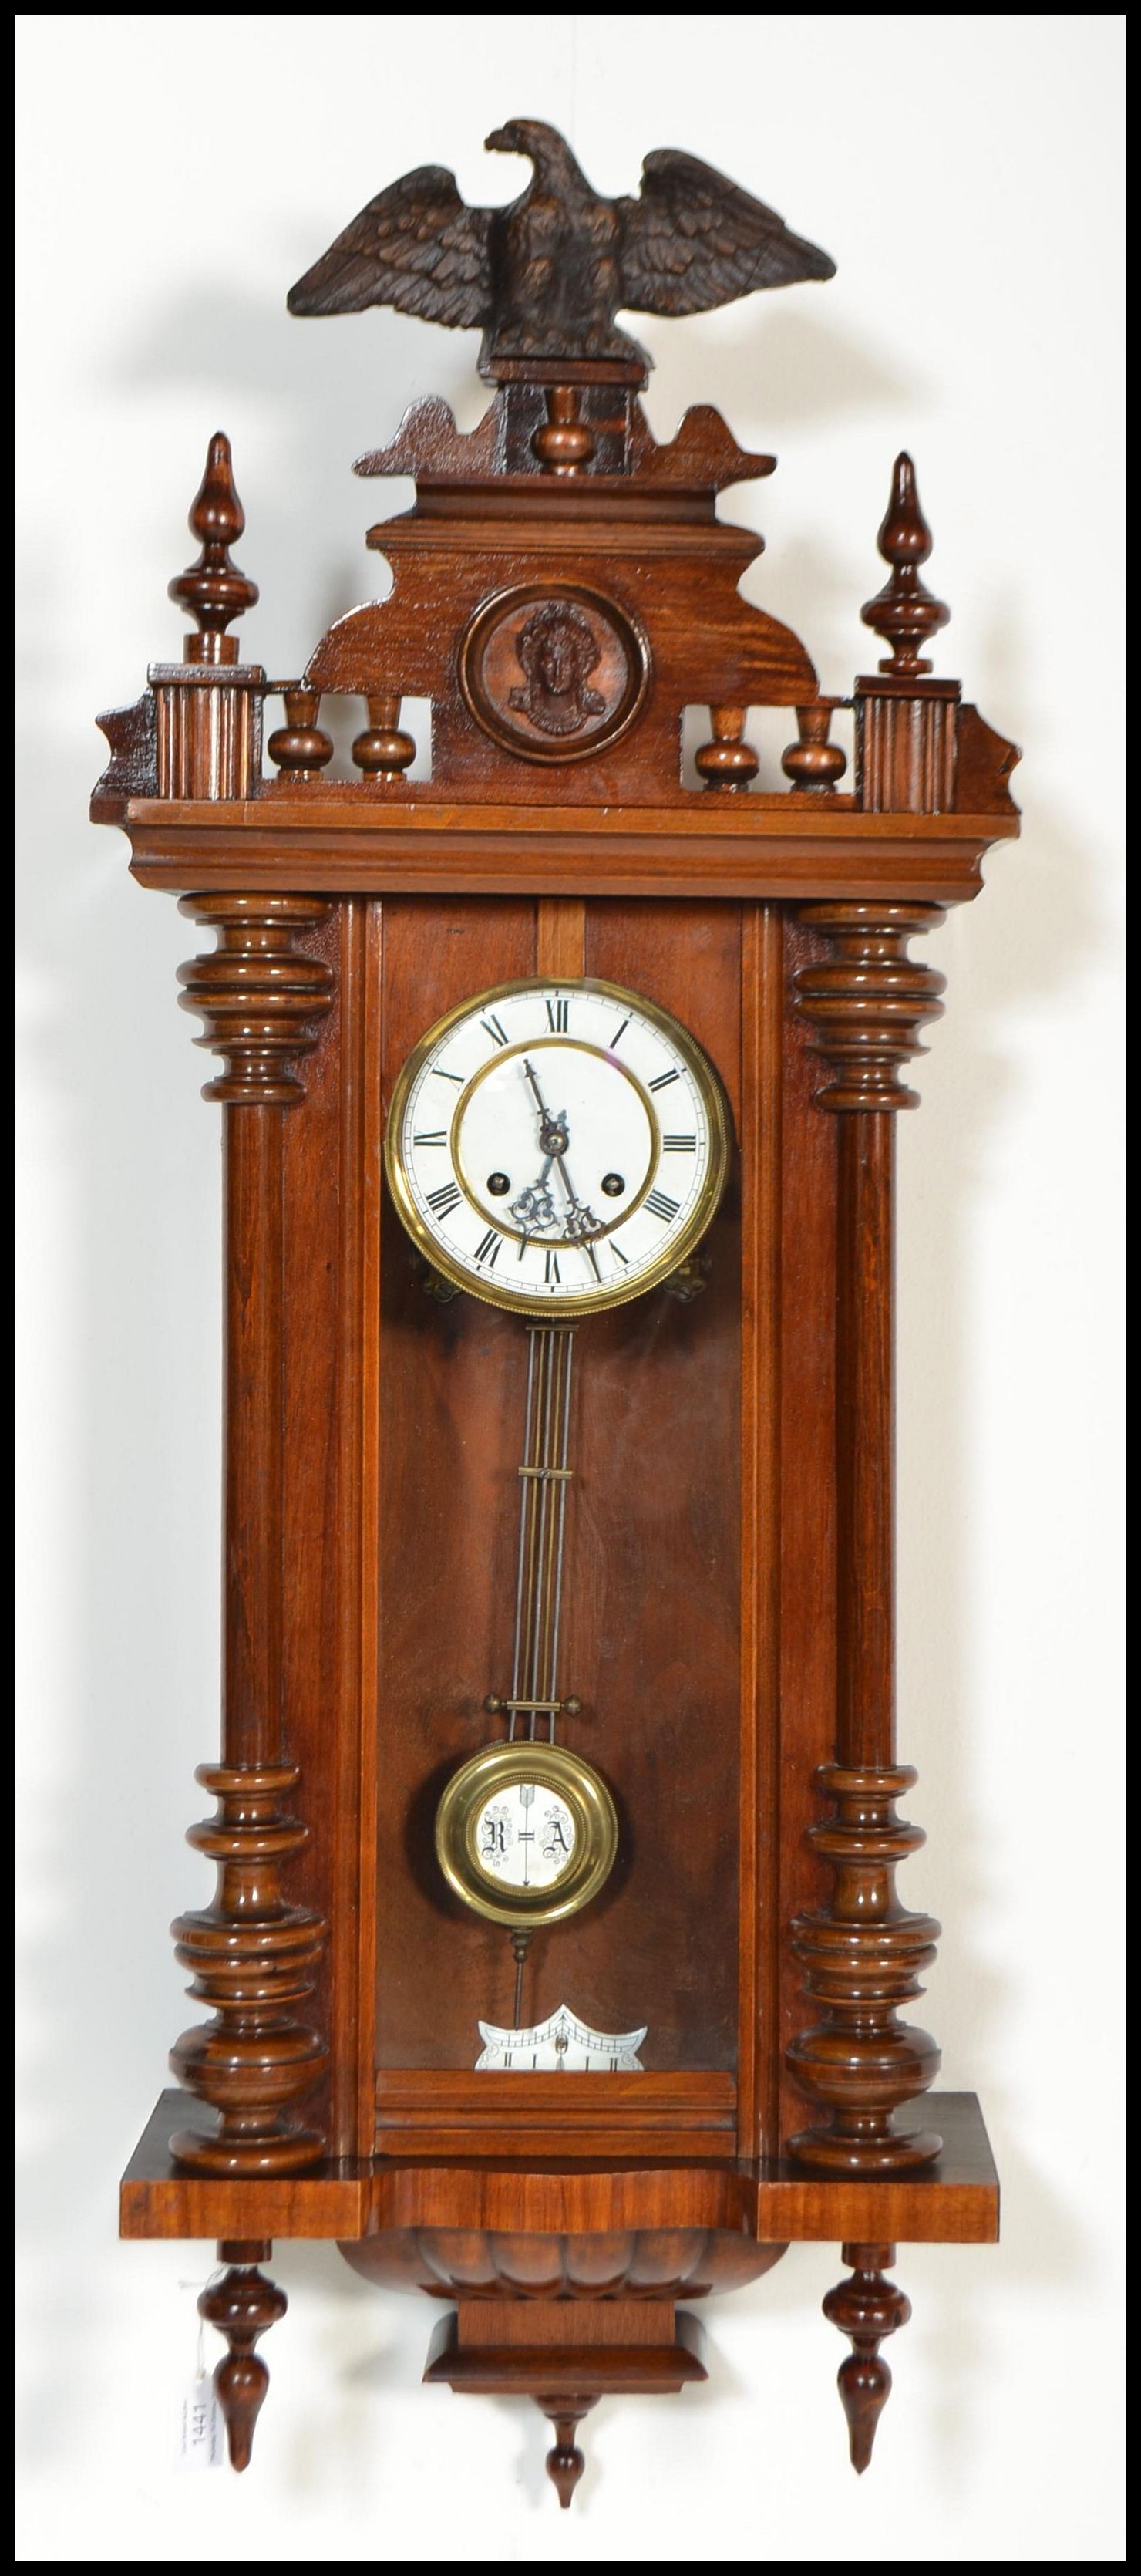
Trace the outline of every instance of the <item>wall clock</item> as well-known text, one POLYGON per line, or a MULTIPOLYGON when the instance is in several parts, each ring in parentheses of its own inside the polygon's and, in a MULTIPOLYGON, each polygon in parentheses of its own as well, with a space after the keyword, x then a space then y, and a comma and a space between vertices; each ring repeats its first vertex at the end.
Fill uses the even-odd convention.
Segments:
POLYGON ((833 263, 752 196, 685 153, 652 152, 636 199, 598 198, 554 130, 522 120, 488 139, 535 167, 512 207, 469 208, 439 168, 386 185, 291 292, 299 317, 386 304, 482 332, 489 410, 468 434, 431 398, 357 472, 415 478, 414 509, 370 530, 395 586, 333 624, 298 677, 271 683, 229 631, 258 595, 231 555, 245 524, 221 433, 190 515, 199 556, 169 587, 198 629, 131 707, 101 718, 112 752, 91 810, 129 835, 134 873, 217 938, 181 972, 224 1121, 226 1226, 225 1701, 220 1758, 198 1774, 217 1809, 190 1837, 219 1867, 214 1902, 177 1920, 177 1953, 209 2018, 191 2025, 121 2190, 125 2234, 215 2239, 225 2271, 199 2302, 228 2345, 216 2377, 236 2468, 246 2466, 268 2376, 257 2343, 286 2307, 266 2269, 275 2237, 325 2238, 381 2289, 426 2293, 440 2312, 424 2375, 435 2387, 533 2396, 556 2430, 548 2467, 564 2505, 583 2470, 576 2428, 600 2397, 675 2392, 704 2375, 698 2302, 765 2274, 793 2240, 835 2241, 845 2274, 824 2307, 853 2345, 839 2372, 855 2467, 866 2468, 890 2377, 879 2347, 909 2312, 890 2275, 898 2242, 989 2243, 998 2190, 976 2098, 934 2093, 936 2043, 902 2017, 932 1962, 939 1926, 896 1893, 895 1870, 923 1837, 897 1810, 916 1776, 896 1756, 893 1659, 893 1135, 942 979, 909 946, 980 889, 983 852, 1019 828, 1007 781, 1016 755, 925 655, 948 613, 922 579, 931 544, 909 458, 898 458, 878 543, 888 575, 862 613, 884 651, 845 703, 823 696, 801 639, 738 591, 760 540, 717 516, 723 488, 773 471, 702 404, 658 445, 637 399, 651 362, 614 314, 696 312, 752 290, 823 282, 833 263), (789 710, 781 777, 760 770, 749 709, 789 710), (325 708, 356 702, 350 774, 340 774, 325 708), (408 699, 429 701, 428 776, 401 716, 408 699), (683 719, 707 710, 692 776, 683 761, 683 719), (853 708, 854 764, 832 734, 840 703, 853 708))

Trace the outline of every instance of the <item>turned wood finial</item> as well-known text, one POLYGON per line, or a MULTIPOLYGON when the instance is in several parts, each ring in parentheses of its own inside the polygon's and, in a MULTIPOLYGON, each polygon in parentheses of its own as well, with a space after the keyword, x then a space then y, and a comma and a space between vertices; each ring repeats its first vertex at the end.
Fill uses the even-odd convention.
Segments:
POLYGON ((949 621, 950 610, 926 589, 919 571, 932 552, 932 537, 920 506, 913 463, 906 451, 896 458, 889 507, 878 533, 878 551, 892 568, 888 583, 861 609, 861 619, 892 647, 891 657, 880 662, 879 669, 898 679, 928 674, 933 665, 919 654, 926 640, 949 621))
POLYGON ((245 515, 234 485, 229 438, 220 430, 211 438, 203 479, 189 514, 189 527, 202 548, 196 561, 168 584, 168 596, 195 616, 200 632, 185 639, 184 658, 189 663, 236 663, 239 656, 238 640, 224 632, 230 623, 258 601, 258 586, 230 561, 229 548, 245 531, 245 515))

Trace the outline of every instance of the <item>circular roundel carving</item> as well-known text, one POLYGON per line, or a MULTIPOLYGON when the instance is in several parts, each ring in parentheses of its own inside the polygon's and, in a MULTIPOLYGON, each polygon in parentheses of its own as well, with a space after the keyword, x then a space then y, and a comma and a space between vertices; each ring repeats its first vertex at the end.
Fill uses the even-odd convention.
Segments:
POLYGON ((629 727, 641 709, 651 671, 648 641, 631 617, 611 602, 581 586, 554 582, 510 589, 483 604, 466 631, 460 650, 460 680, 465 702, 478 725, 503 748, 518 758, 545 763, 582 759, 599 753, 629 727))

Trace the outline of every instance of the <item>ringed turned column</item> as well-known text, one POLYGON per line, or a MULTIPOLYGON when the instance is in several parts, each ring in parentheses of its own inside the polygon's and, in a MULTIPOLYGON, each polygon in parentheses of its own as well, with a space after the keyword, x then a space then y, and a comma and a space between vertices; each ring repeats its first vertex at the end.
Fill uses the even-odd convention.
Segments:
POLYGON ((942 976, 907 956, 907 937, 941 922, 942 910, 925 904, 818 902, 802 907, 801 919, 829 941, 829 954, 796 976, 796 1004, 827 1067, 817 1098, 839 1121, 836 1335, 837 1657, 836 1760, 818 1769, 815 1784, 836 1809, 832 1819, 809 1828, 812 1846, 836 1874, 829 1907, 794 1919, 791 1938, 821 2018, 793 2042, 787 2062, 824 2122, 793 2137, 788 2150, 802 2162, 830 2171, 882 2175, 927 2163, 940 2152, 937 2134, 896 2128, 896 2110, 932 2083, 940 2056, 929 2034, 898 2022, 897 2007, 921 1991, 917 1976, 932 1960, 940 1926, 900 1905, 894 1882, 896 1865, 922 1844, 923 1832, 896 1817, 895 1802, 917 1775, 896 1761, 894 1706, 894 1133, 896 1110, 917 1104, 898 1069, 919 1048, 922 1023, 941 1011, 942 976))

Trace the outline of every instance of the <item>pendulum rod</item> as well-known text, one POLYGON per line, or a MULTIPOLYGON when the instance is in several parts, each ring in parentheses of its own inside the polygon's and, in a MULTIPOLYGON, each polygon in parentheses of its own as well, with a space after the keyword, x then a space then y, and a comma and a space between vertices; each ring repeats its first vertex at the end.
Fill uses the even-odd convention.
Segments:
POLYGON ((555 1741, 557 1717, 568 1704, 558 1696, 558 1664, 563 1585, 567 1488, 573 1473, 568 1464, 574 1327, 528 1327, 529 1350, 523 1461, 519 1469, 521 1488, 512 1684, 509 1700, 497 1704, 509 1715, 509 1740, 536 1740, 541 1718, 546 1720, 548 1740, 555 1741))
MULTIPOLYGON (((529 1325, 523 1461, 519 1467, 520 1505, 511 1694, 506 1700, 489 1696, 487 1710, 508 1715, 508 1740, 536 1742, 540 1720, 546 1720, 547 1740, 554 1743, 560 1713, 577 1714, 579 1701, 559 1698, 558 1671, 568 1486, 573 1476, 568 1460, 575 1327, 529 1325)), ((515 1966, 514 2025, 522 2027, 524 1971, 532 1937, 530 1927, 519 1925, 512 1930, 511 1945, 515 1966)))

